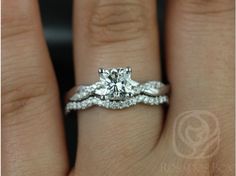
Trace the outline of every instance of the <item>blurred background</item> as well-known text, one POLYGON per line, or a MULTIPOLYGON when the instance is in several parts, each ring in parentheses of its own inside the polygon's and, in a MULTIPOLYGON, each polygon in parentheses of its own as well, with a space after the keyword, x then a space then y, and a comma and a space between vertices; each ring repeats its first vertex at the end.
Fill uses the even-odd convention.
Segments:
MULTIPOLYGON (((67 91, 75 85, 74 80, 73 60, 72 35, 72 0, 40 0, 40 6, 44 32, 53 64, 55 69, 59 86, 61 98, 61 102, 62 109, 64 106, 64 96, 67 91)), ((73 166, 75 159, 77 139, 77 121, 76 114, 70 114, 69 117, 64 118, 67 140, 69 155, 71 166, 73 166)), ((164 0, 159 0, 157 5, 158 11, 158 21, 160 28, 160 32, 161 58, 164 58, 163 46, 164 46, 163 40, 164 26, 164 0)))
MULTIPOLYGON (((70 88, 74 86, 73 62, 72 57, 73 59, 72 44, 72 0, 39 0, 40 4, 42 20, 44 29, 44 32, 53 64, 56 72, 61 98, 61 105, 63 109, 64 103, 64 95, 70 88)), ((64 116, 65 127, 67 139, 69 155, 71 165, 74 164, 76 148, 77 138, 77 122, 74 114, 66 118, 64 116)))

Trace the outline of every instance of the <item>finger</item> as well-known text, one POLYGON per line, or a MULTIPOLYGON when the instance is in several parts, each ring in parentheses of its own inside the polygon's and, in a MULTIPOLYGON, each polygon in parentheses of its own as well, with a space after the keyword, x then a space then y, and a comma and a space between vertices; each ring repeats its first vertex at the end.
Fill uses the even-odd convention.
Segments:
MULTIPOLYGON (((133 71, 133 78, 139 81, 158 80, 161 78, 160 69, 156 17, 156 6, 154 0, 129 0, 125 1, 113 0, 94 0, 90 1, 82 0, 75 0, 74 3, 75 61, 76 79, 78 85, 85 84, 90 84, 98 80, 98 76, 97 72, 99 67, 105 68, 130 66, 133 71)), ((104 172, 109 173, 118 169, 117 165, 125 167, 129 164, 136 162, 141 158, 147 156, 156 143, 159 136, 162 124, 162 109, 159 107, 153 107, 139 105, 125 110, 116 111, 107 110, 100 108, 93 108, 79 112, 79 141, 75 173, 79 174, 98 175, 104 172)))
MULTIPOLYGON (((196 134, 207 132, 203 130, 209 130, 209 137, 216 130, 221 131, 221 147, 217 153, 212 155, 204 155, 206 159, 212 162, 221 168, 228 168, 233 162, 233 157, 230 152, 233 152, 233 104, 234 70, 233 66, 234 46, 233 36, 234 26, 234 2, 230 0, 205 1, 193 0, 185 0, 173 1, 169 0, 167 11, 166 41, 168 74, 169 80, 172 86, 172 93, 168 120, 163 141, 168 141, 172 140, 175 134, 175 122, 182 116, 183 121, 186 114, 183 113, 189 110, 191 115, 195 117, 189 122, 189 126, 203 122, 208 126, 199 126, 203 129, 196 134), (203 119, 196 115, 200 112, 204 115, 203 119), (220 124, 219 130, 214 124, 220 124), (209 116, 211 114, 214 116, 209 116)), ((201 173, 196 173, 196 175, 204 175, 212 169, 209 163, 209 170, 202 169, 201 173)), ((170 155, 176 156, 176 151, 169 152, 168 158, 174 158, 170 155)), ((199 157, 204 149, 204 145, 200 146, 198 155, 199 157)), ((217 139, 213 147, 207 150, 212 150, 218 147, 217 139)), ((197 160, 199 165, 205 167, 205 162, 197 160)), ((218 169, 215 174, 222 174, 222 169, 218 169)), ((211 140, 206 140, 205 145, 210 145, 211 140)), ((223 174, 230 175, 231 171, 228 170, 223 174)), ((186 145, 182 145, 182 150, 187 150, 186 145)), ((170 145, 170 150, 174 149, 173 145, 170 145)), ((181 160, 181 157, 176 158, 181 160)))
POLYGON ((2 134, 3 144, 2 148, 3 160, 3 175, 41 175, 57 175, 65 175, 67 168, 67 158, 62 120, 60 109, 58 93, 56 82, 49 56, 43 36, 40 22, 38 6, 38 1, 22 0, 4 0, 2 4, 3 6, 2 30, 3 58, 2 63, 3 67, 2 74, 2 134))

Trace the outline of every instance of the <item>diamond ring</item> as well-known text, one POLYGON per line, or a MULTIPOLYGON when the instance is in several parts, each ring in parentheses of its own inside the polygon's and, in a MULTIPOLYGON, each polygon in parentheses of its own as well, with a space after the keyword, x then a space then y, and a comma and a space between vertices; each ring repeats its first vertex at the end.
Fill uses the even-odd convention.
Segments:
POLYGON ((85 85, 76 87, 71 90, 68 94, 68 102, 66 106, 66 112, 69 112, 73 110, 85 109, 94 105, 104 107, 110 109, 121 109, 129 107, 138 103, 142 103, 152 105, 157 105, 165 103, 168 103, 168 98, 169 86, 164 84, 159 81, 151 81, 144 83, 140 83, 131 79, 131 75, 132 71, 130 67, 124 68, 116 68, 104 69, 100 68, 98 71, 100 80, 92 85, 85 85))

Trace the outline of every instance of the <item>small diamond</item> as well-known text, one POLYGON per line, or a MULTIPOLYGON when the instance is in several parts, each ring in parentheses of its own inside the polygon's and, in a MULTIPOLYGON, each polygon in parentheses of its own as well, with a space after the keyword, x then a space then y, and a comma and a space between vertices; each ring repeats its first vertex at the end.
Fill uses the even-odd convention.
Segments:
POLYGON ((134 102, 133 99, 130 99, 129 101, 130 105, 133 105, 134 102))
POLYGON ((154 100, 155 99, 151 98, 150 97, 149 102, 151 105, 154 105, 154 100))
POLYGON ((115 105, 115 102, 110 101, 108 104, 110 108, 114 109, 115 105))
POLYGON ((75 95, 70 98, 70 100, 75 101, 77 98, 78 100, 80 96, 78 96, 80 95, 76 93, 75 95))
POLYGON ((132 105, 132 100, 130 99, 129 98, 126 102, 126 103, 128 106, 132 105))
POLYGON ((87 104, 86 105, 87 107, 91 107, 93 104, 91 100, 89 98, 87 102, 86 101, 87 104))
POLYGON ((145 104, 147 104, 149 100, 148 96, 147 98, 146 96, 143 101, 144 101, 145 104))
POLYGON ((125 100, 122 104, 121 106, 120 104, 120 107, 123 106, 123 108, 129 107, 129 106, 125 100))
POLYGON ((72 104, 72 109, 76 109, 76 103, 74 101, 72 104))
POLYGON ((159 99, 157 96, 155 99, 155 105, 159 105, 160 104, 159 99))
POLYGON ((81 109, 81 104, 79 103, 77 103, 77 108, 80 109, 81 109))
POLYGON ((98 99, 98 104, 97 102, 98 106, 102 106, 103 105, 103 101, 99 100, 98 99))
POLYGON ((132 101, 132 105, 136 105, 137 103, 137 102, 136 98, 133 98, 132 101))
POLYGON ((106 108, 109 108, 110 106, 110 102, 103 102, 103 106, 106 108))
POLYGON ((143 102, 144 98, 145 97, 141 95, 141 96, 138 97, 138 102, 143 102))
POLYGON ((166 102, 165 101, 165 100, 163 96, 160 96, 159 99, 160 103, 166 102))

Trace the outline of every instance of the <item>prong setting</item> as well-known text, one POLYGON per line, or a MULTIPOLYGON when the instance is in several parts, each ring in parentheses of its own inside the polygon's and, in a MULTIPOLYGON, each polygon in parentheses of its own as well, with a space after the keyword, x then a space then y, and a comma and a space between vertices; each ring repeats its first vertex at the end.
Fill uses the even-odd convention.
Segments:
POLYGON ((127 96, 128 97, 132 97, 134 95, 132 93, 128 93, 127 96))
POLYGON ((100 81, 103 86, 98 90, 95 92, 99 95, 105 95, 107 99, 114 100, 122 100, 127 97, 130 93, 132 95, 134 91, 133 88, 137 86, 131 79, 131 68, 129 67, 125 67, 127 68, 119 68, 105 69, 103 70, 99 69, 99 73, 100 81))
POLYGON ((101 100, 105 100, 106 98, 106 96, 102 95, 100 97, 101 100))
POLYGON ((101 74, 105 71, 104 70, 103 68, 99 68, 98 71, 99 74, 101 74))
POLYGON ((126 67, 126 71, 127 73, 131 73, 132 71, 131 67, 126 67))

